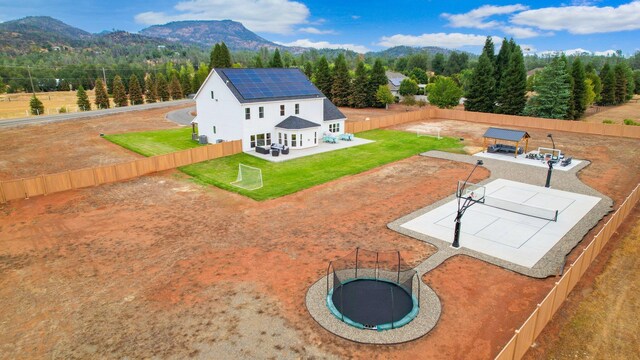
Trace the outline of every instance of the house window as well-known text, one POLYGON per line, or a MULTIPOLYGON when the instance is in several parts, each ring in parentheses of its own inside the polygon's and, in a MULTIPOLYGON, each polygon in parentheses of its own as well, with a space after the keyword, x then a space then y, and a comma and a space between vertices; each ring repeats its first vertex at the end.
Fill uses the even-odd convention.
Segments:
POLYGON ((257 146, 270 146, 272 142, 271 139, 271 133, 264 133, 262 134, 258 134, 250 135, 250 146, 251 148, 255 148, 257 146))
POLYGON ((297 147, 297 135, 295 134, 291 134, 291 141, 292 147, 297 147))
POLYGON ((284 145, 287 146, 288 146, 288 144, 287 133, 284 133, 284 145))
POLYGON ((299 104, 295 104, 295 114, 299 114, 300 107, 299 104))
POLYGON ((280 105, 280 116, 284 116, 285 114, 285 105, 280 105))
POLYGON ((333 124, 329 124, 329 131, 333 133, 341 132, 340 131, 340 123, 331 123, 333 124))
POLYGON ((262 107, 259 107, 259 118, 264 118, 264 107, 260 106, 262 107))
POLYGON ((317 144, 317 132, 314 132, 314 145, 317 144))
POLYGON ((280 131, 278 134, 278 143, 281 144, 282 144, 282 134, 280 131))
POLYGON ((248 120, 251 118, 250 109, 251 108, 245 108, 245 119, 248 120))
POLYGON ((299 134, 299 141, 298 145, 299 147, 303 146, 303 141, 302 137, 303 138, 302 134, 299 134))
POLYGON ((213 126, 213 134, 216 134, 216 126, 213 126))
POLYGON ((211 99, 214 99, 214 91, 212 91, 210 92, 211 96, 211 99))

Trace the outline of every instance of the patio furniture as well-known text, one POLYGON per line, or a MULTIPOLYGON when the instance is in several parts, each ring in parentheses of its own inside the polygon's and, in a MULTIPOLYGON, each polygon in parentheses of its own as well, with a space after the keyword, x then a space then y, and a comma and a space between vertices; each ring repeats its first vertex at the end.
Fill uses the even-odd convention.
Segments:
POLYGON ((354 137, 354 135, 350 133, 343 133, 345 134, 340 134, 339 139, 342 140, 348 141, 352 141, 354 137))
POLYGON ((562 160, 561 162, 561 166, 566 167, 564 166, 568 166, 572 161, 572 157, 568 157, 568 158, 562 160))
MULTIPOLYGON (((516 151, 516 147, 511 145, 502 144, 498 143, 499 144, 489 145, 486 150, 490 153, 496 153, 501 152, 508 153, 510 154, 515 152, 516 151)), ((518 147, 517 150, 517 154, 521 154, 524 152, 523 151, 522 147, 518 147)))
POLYGON ((266 147, 259 146, 255 148, 256 152, 262 154, 268 155, 270 151, 270 149, 266 147))
POLYGON ((323 138, 323 142, 328 143, 337 143, 337 138, 334 136, 324 135, 323 138))
POLYGON ((271 154, 274 158, 275 157, 279 156, 280 152, 281 151, 277 149, 273 149, 271 150, 271 154))
POLYGON ((289 153, 289 147, 287 146, 283 146, 282 150, 280 150, 281 154, 284 155, 288 155, 289 153))
POLYGON ((276 149, 281 151, 287 146, 278 143, 274 143, 272 144, 271 145, 271 149, 276 149))

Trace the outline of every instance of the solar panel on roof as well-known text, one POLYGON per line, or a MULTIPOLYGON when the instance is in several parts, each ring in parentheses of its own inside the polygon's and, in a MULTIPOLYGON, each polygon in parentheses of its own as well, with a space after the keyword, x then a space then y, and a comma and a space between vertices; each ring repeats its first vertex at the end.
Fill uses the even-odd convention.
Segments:
POLYGON ((220 69, 224 74, 235 87, 242 97, 247 100, 272 98, 283 97, 322 95, 318 89, 312 84, 302 72, 296 69, 220 69))

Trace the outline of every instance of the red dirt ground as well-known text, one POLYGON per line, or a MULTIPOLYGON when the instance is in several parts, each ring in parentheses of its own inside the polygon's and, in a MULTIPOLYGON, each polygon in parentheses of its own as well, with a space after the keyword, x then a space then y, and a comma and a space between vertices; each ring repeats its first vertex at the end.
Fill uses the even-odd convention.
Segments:
MULTIPOLYGON (((0 237, 0 352, 11 358, 56 357, 72 358, 209 357, 312 358, 460 358, 483 359, 494 357, 552 286, 555 279, 535 280, 468 257, 454 257, 424 277, 443 302, 443 315, 433 332, 415 342, 392 346, 359 345, 336 337, 316 324, 303 306, 307 288, 325 273, 328 261, 347 253, 357 246, 373 249, 399 249, 410 262, 417 263, 433 253, 433 247, 386 229, 387 223, 453 193, 456 180, 468 174, 470 165, 416 156, 271 201, 257 202, 222 190, 193 184, 182 173, 172 171, 130 181, 29 199, 0 206, 0 237)), ((629 150, 637 141, 555 132, 556 142, 570 154, 591 159, 594 163, 582 171, 581 178, 618 202, 640 181, 640 161, 629 150)), ((479 137, 486 127, 462 122, 436 121, 444 127, 443 135, 463 136, 470 145, 478 145, 479 137)), ((544 131, 532 130, 533 146, 547 145, 544 131)), ((55 152, 38 153, 33 161, 55 161, 55 152)), ((120 150, 98 146, 93 151, 117 157, 120 150)), ((151 119, 131 120, 130 126, 150 126, 151 119)), ((488 171, 476 171, 472 182, 488 176, 488 171)), ((73 148, 64 150, 65 159, 73 159, 73 148)), ((4 159, 6 143, 0 142, 4 159)), ((103 119, 105 127, 114 116, 103 119)))

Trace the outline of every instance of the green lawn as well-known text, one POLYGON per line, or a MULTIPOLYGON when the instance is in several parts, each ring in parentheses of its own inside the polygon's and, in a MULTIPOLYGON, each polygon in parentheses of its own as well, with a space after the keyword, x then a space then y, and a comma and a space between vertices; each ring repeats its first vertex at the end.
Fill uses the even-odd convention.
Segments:
MULTIPOLYGON (((374 143, 324 153, 279 163, 273 163, 243 153, 178 168, 183 172, 192 176, 196 182, 212 185, 247 196, 256 200, 263 200, 275 198, 289 194, 348 175, 357 174, 382 165, 403 159, 426 151, 439 149, 456 152, 461 151, 462 146, 457 139, 445 138, 439 140, 429 137, 418 137, 413 133, 399 131, 378 129, 356 134, 358 137, 374 140, 374 143), (261 169, 264 187, 250 191, 229 184, 236 180, 240 163, 261 169)), ((191 140, 191 127, 176 129, 112 135, 105 136, 108 140, 140 154, 150 156, 182 150, 199 146, 196 142, 191 140)))
POLYGON ((141 132, 107 135, 104 137, 108 140, 130 150, 145 156, 159 155, 201 146, 195 141, 191 140, 192 127, 181 127, 183 128, 154 131, 141 132))
POLYGON ((360 173, 379 166, 406 158, 428 150, 443 149, 458 151, 462 146, 457 139, 447 138, 440 140, 428 137, 418 137, 413 133, 388 130, 373 130, 356 134, 358 137, 374 140, 374 143, 329 152, 278 163, 269 162, 243 153, 183 167, 179 169, 192 176, 198 182, 215 186, 242 194, 256 200, 263 200, 275 198, 289 194, 348 175, 360 173), (260 189, 249 191, 229 184, 237 179, 238 163, 261 168, 264 186, 260 189))

